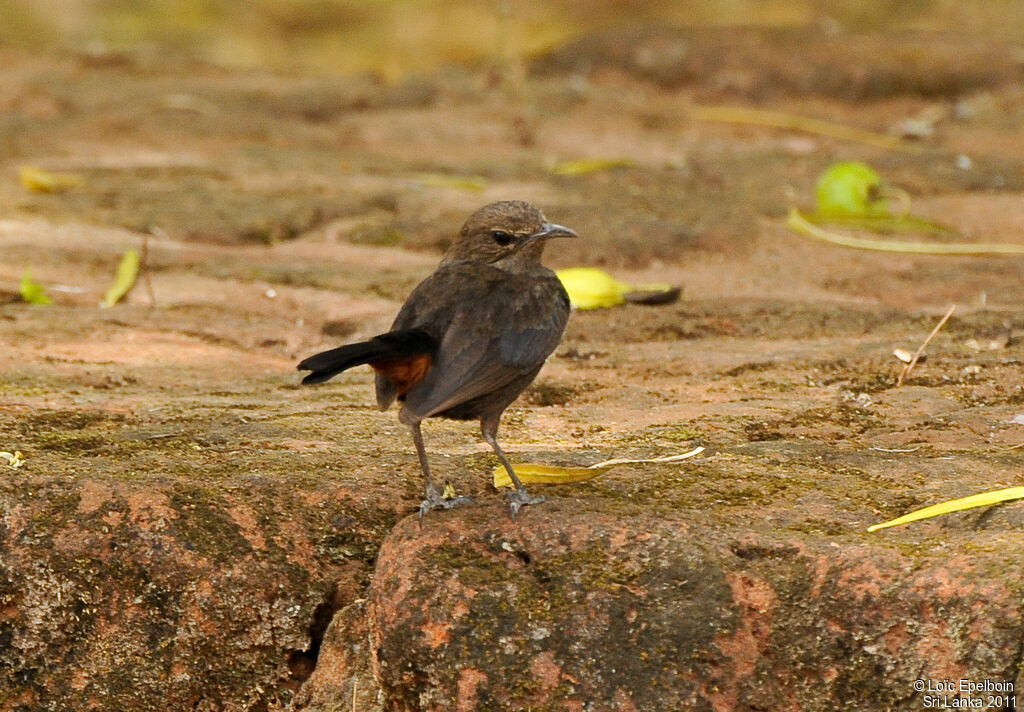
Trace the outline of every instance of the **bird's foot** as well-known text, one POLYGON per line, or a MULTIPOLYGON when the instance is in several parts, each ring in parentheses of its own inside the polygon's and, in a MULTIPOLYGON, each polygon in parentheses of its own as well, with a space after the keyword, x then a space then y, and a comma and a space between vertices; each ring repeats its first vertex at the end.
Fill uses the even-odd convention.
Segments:
POLYGON ((449 509, 472 502, 472 498, 467 496, 456 496, 451 488, 446 487, 444 493, 439 493, 433 485, 429 485, 426 490, 426 498, 422 502, 419 509, 419 520, 422 521, 423 515, 434 509, 449 509))
POLYGON ((516 520, 518 512, 522 506, 541 503, 547 500, 544 495, 531 495, 525 489, 516 489, 510 492, 507 496, 511 515, 513 520, 516 520))

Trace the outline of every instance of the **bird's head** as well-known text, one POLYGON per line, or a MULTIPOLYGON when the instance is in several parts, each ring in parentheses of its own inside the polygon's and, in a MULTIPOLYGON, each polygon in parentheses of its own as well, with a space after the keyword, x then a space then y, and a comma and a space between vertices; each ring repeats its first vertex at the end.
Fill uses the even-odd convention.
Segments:
POLYGON ((576 233, 568 228, 548 222, 540 210, 528 203, 521 201, 500 201, 484 206, 471 215, 463 226, 458 237, 445 254, 444 262, 465 261, 525 264, 539 262, 546 240, 555 237, 577 237, 576 233))

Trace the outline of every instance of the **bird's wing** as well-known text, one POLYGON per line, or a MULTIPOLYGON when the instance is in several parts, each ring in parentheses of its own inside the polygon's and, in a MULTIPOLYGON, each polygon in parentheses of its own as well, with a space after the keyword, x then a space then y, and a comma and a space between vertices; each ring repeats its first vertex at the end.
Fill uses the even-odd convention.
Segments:
MULTIPOLYGON (((391 326, 390 332, 419 329, 430 335, 438 342, 442 340, 455 314, 456 306, 465 295, 466 286, 474 283, 472 272, 463 263, 449 266, 443 265, 423 281, 410 293, 391 326)), ((388 408, 399 395, 397 385, 383 374, 378 372, 375 379, 378 405, 382 411, 388 408)))
POLYGON ((440 336, 440 344, 430 371, 416 387, 408 393, 405 407, 422 417, 441 412, 501 388, 539 368, 561 339, 569 314, 568 299, 553 273, 511 275, 498 269, 473 265, 471 269, 448 270, 445 309, 426 308, 409 325, 440 336))

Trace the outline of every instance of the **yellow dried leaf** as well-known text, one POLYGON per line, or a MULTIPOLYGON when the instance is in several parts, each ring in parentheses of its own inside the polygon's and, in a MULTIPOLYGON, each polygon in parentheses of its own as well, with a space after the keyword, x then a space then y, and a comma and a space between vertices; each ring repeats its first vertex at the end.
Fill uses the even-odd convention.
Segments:
POLYGON ((556 273, 569 296, 571 305, 575 308, 584 310, 610 307, 619 305, 627 301, 643 304, 664 304, 678 299, 681 290, 666 284, 654 284, 634 286, 617 280, 601 269, 586 267, 573 267, 560 270, 556 273))
POLYGON ((128 293, 135 283, 140 269, 140 256, 138 250, 130 249, 123 254, 117 269, 114 283, 106 292, 101 306, 109 308, 113 306, 128 293))
MULTIPOLYGON (((516 474, 523 483, 557 484, 565 484, 585 481, 603 474, 616 465, 623 464, 650 463, 676 463, 700 454, 706 449, 702 445, 685 453, 651 458, 634 459, 624 458, 607 460, 587 467, 563 467, 526 463, 514 465, 516 474)), ((495 488, 512 486, 511 479, 504 467, 499 465, 493 469, 493 481, 495 488)))
POLYGON ((422 174, 417 177, 418 182, 425 186, 434 187, 459 189, 479 192, 485 189, 488 183, 484 178, 476 176, 460 176, 440 174, 422 174))
MULTIPOLYGON (((561 484, 580 482, 591 479, 607 472, 610 466, 597 468, 581 467, 563 467, 534 464, 516 464, 515 470, 518 477, 524 483, 561 484)), ((493 470, 493 483, 495 488, 512 486, 512 481, 504 467, 499 465, 493 470)))
POLYGON ((556 271, 557 275, 568 293, 572 307, 579 309, 594 309, 615 306, 625 302, 625 294, 633 290, 631 286, 615 279, 603 270, 586 267, 574 267, 556 271))
POLYGON ((50 172, 33 166, 20 166, 19 171, 19 178, 22 185, 26 190, 36 193, 54 193, 63 192, 82 185, 84 181, 82 177, 75 174, 50 172))
POLYGON ((24 465, 25 461, 21 452, 19 450, 12 453, 4 451, 0 451, 0 459, 3 459, 7 461, 7 465, 11 468, 16 469, 24 465))
POLYGON ((556 175, 572 176, 619 168, 630 167, 635 163, 629 158, 589 158, 557 162, 551 168, 551 172, 556 175))
POLYGON ((967 509, 993 505, 1003 502, 1018 499, 1024 499, 1024 487, 1012 487, 977 494, 944 502, 913 511, 895 519, 868 527, 869 533, 877 530, 967 509))

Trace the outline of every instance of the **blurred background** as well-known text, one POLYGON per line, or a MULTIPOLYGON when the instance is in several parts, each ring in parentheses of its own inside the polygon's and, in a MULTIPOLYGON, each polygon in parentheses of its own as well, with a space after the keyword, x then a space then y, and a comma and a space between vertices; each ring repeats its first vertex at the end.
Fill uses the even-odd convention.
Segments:
POLYGON ((619 0, 258 0, 243 3, 235 0, 0 0, 0 42, 28 49, 60 48, 75 51, 108 52, 128 49, 150 53, 154 59, 192 58, 224 66, 329 74, 371 71, 391 80, 445 63, 476 63, 498 56, 532 56, 581 34, 633 24, 669 23, 684 26, 719 26, 822 27, 827 30, 888 33, 912 30, 955 33, 1012 42, 1024 39, 1024 4, 1018 0, 704 0, 700 2, 631 2, 619 0))
MULTIPOLYGON (((559 219, 590 235, 588 242, 561 246, 558 261, 639 268, 683 262, 694 254, 758 255, 766 222, 785 217, 787 204, 808 200, 817 175, 836 160, 867 160, 891 183, 920 197, 1018 190, 1022 185, 1018 141, 1024 116, 1024 3, 1020 0, 706 0, 698 2, 599 0, 38 0, 0 1, 0 213, 111 226, 193 242, 273 245, 302 237, 440 253, 465 215, 486 201, 515 196, 558 208, 559 219), (838 129, 808 130, 805 118, 843 125, 838 129), (846 126, 873 133, 849 137, 846 126)), ((19 266, 0 267, 0 278, 15 279, 19 266)), ((984 213, 994 218, 1004 211, 989 205, 984 213)), ((25 259, 43 265, 27 245, 25 259)))

